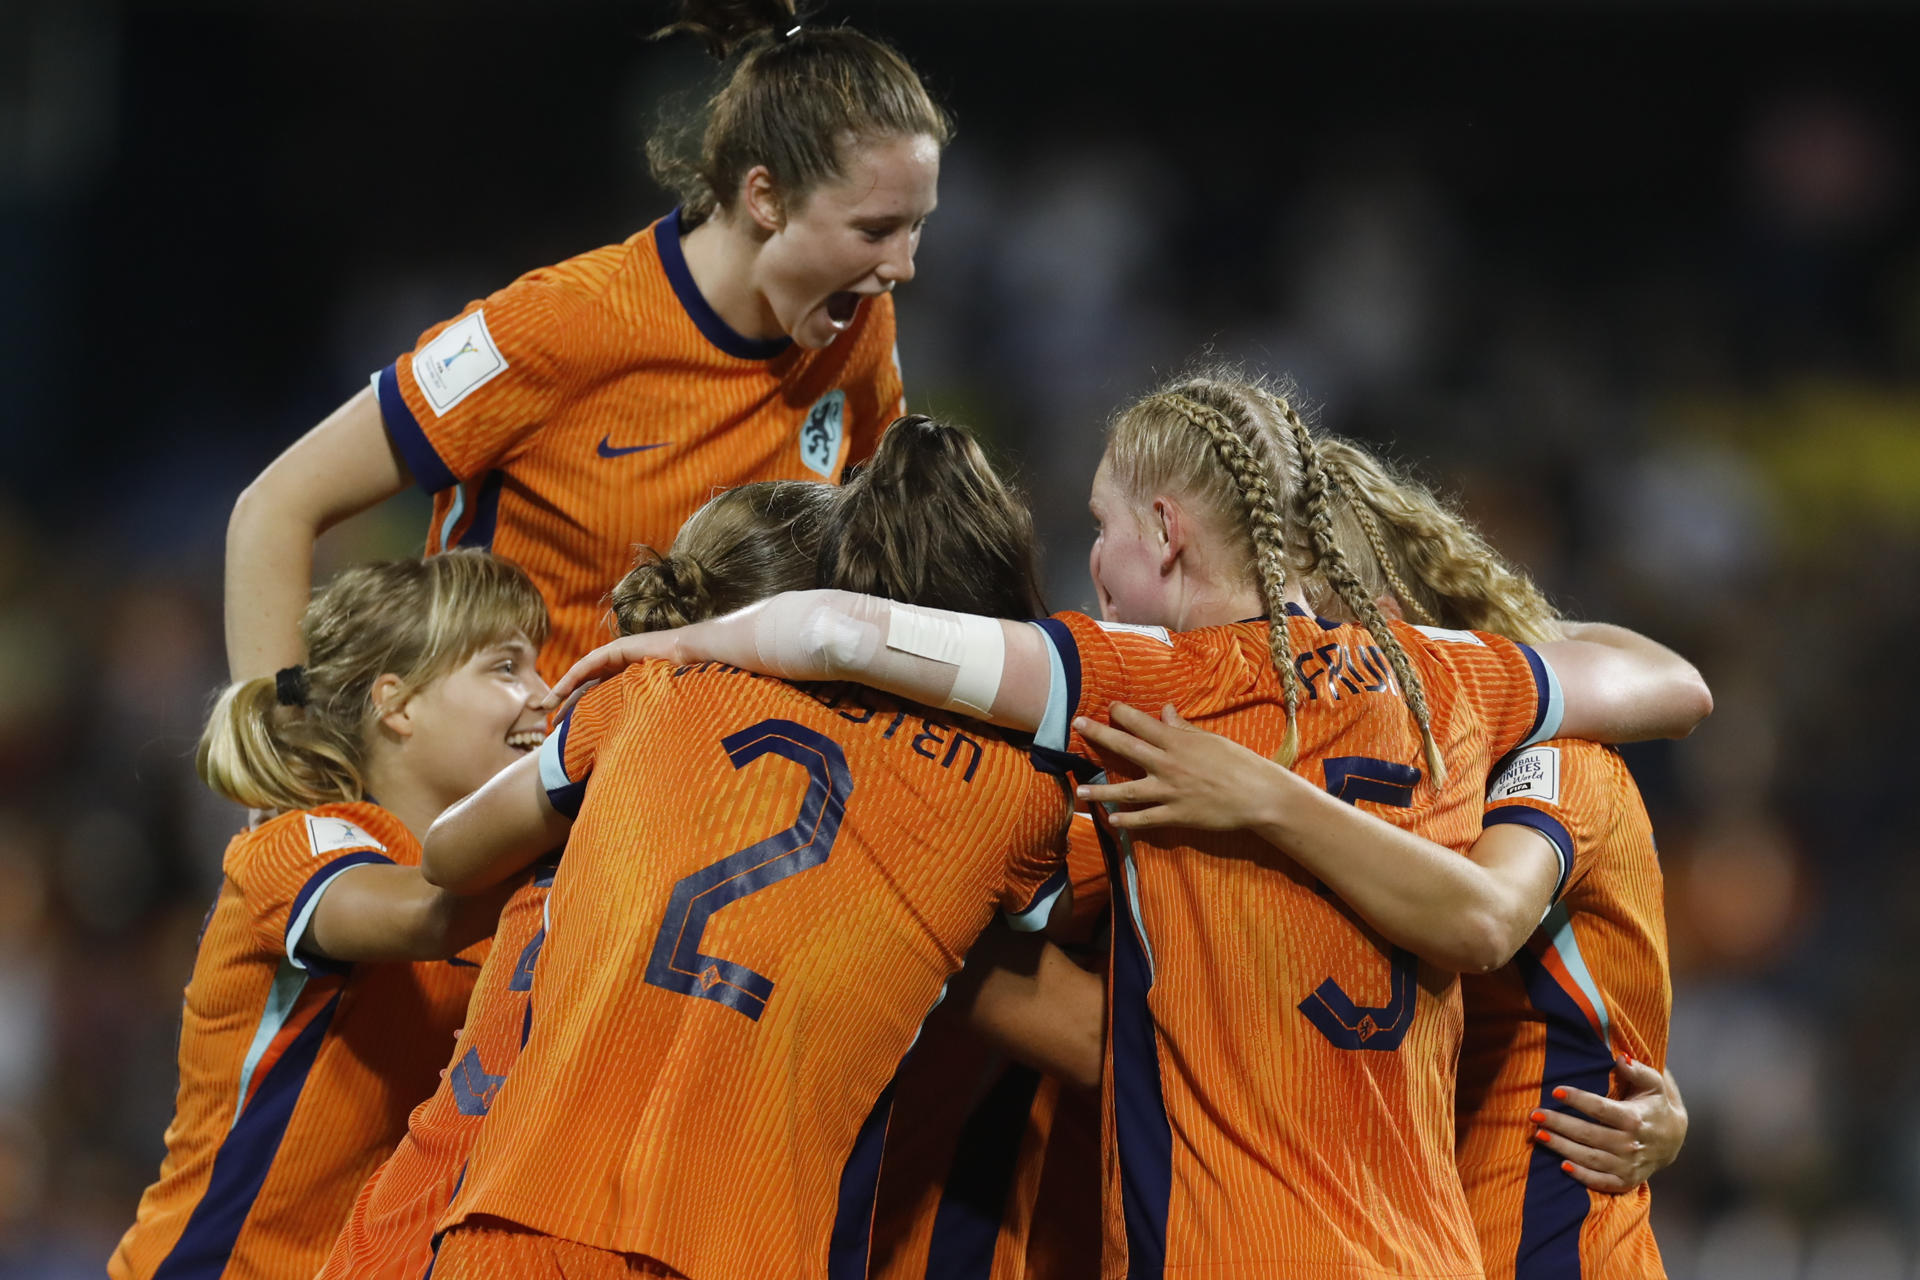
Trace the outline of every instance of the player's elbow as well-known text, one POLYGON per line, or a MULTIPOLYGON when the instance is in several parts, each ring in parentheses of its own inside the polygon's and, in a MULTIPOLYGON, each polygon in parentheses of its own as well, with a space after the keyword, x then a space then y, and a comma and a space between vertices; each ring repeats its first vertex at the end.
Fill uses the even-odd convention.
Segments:
POLYGON ((1435 964, 1458 972, 1482 974, 1493 972, 1508 963, 1524 943, 1528 930, 1515 924, 1510 913, 1487 907, 1476 907, 1461 913, 1443 954, 1424 957, 1435 964))
POLYGON ((1677 680, 1674 697, 1676 705, 1676 732, 1670 735, 1675 738, 1683 738, 1690 735, 1699 724, 1712 713, 1714 704, 1711 690, 1700 672, 1689 664, 1684 674, 1677 680))
POLYGON ((419 868, 422 876, 428 884, 446 892, 459 892, 461 887, 459 870, 450 848, 458 840, 438 822, 430 828, 422 846, 422 854, 419 868))
POLYGON ((298 491, 286 482, 277 463, 262 472, 240 492, 230 513, 227 532, 229 553, 252 546, 274 527, 296 522, 304 524, 311 535, 318 536, 318 519, 301 505, 298 491))

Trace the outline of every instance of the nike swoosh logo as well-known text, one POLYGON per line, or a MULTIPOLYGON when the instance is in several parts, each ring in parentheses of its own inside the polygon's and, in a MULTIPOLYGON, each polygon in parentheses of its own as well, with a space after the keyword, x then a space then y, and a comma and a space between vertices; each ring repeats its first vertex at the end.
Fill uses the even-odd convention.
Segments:
POLYGON ((670 442, 663 442, 623 447, 611 446, 609 434, 598 443, 597 450, 598 455, 604 458, 613 458, 667 446, 670 442))

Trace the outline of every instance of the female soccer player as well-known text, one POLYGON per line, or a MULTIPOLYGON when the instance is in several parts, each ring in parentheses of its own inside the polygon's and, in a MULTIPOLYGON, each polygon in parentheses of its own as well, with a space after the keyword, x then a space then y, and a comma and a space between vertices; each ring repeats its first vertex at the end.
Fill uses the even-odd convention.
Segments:
MULTIPOLYGON (((432 878, 471 891, 565 835, 570 843, 554 889, 531 1035, 477 1142, 435 1263, 435 1276, 673 1273, 704 1276, 863 1275, 877 1148, 887 1126, 891 1076, 972 943, 999 908, 1029 925, 1040 924, 1061 881, 1058 846, 1069 810, 1060 780, 1034 768, 1027 745, 966 721, 853 689, 796 687, 709 663, 676 669, 655 663, 608 682, 575 705, 539 762, 475 796, 429 837, 432 878)), ((952 604, 968 599, 1015 611, 1035 608, 1031 521, 963 432, 913 417, 892 425, 874 461, 845 490, 822 538, 822 578, 952 604)), ((1098 1018, 1078 1037, 1097 1061, 1098 1018)))
MULTIPOLYGON (((450 1203, 480 1126, 519 1053, 530 1016, 534 967, 546 935, 546 902, 557 869, 550 859, 519 879, 504 908, 486 961, 476 978, 466 1020, 438 1089, 412 1113, 399 1145, 361 1189, 318 1280, 419 1280, 431 1262, 433 1225, 450 1203)), ((813 586, 821 525, 836 489, 823 483, 776 481, 739 486, 713 498, 687 521, 664 558, 647 551, 610 596, 620 635, 677 626, 743 606, 786 589, 813 586)))
POLYGON ((530 273, 440 325, 268 467, 239 497, 229 524, 225 601, 229 661, 236 680, 301 661, 297 629, 317 534, 415 483, 435 497, 428 552, 459 545, 489 548, 526 567, 554 616, 540 668, 551 675, 604 637, 602 593, 627 570, 634 545, 665 546, 715 486, 778 478, 836 480, 902 409, 890 290, 911 278, 921 228, 933 208, 948 120, 900 54, 849 27, 800 24, 790 0, 683 0, 677 30, 695 32, 728 58, 726 79, 696 116, 649 147, 656 176, 682 196, 681 207, 626 241, 530 273))
POLYGON ((201 777, 222 796, 282 815, 234 838, 223 859, 224 884, 205 924, 183 1008, 176 1117, 165 1135, 169 1152, 107 1268, 115 1280, 225 1276, 309 1276, 322 1264, 361 1183, 404 1132, 407 1112, 430 1093, 473 986, 473 958, 448 959, 491 932, 501 896, 455 899, 420 877, 419 840, 442 809, 542 742, 544 685, 533 666, 548 623, 538 592, 519 569, 478 550, 346 569, 316 594, 301 623, 307 664, 229 686, 213 709, 196 758, 201 777))
MULTIPOLYGON (((1105 613, 1135 625, 1115 626, 1068 613, 1032 626, 940 614, 829 592, 785 596, 712 623, 617 643, 582 661, 561 685, 640 656, 728 662, 792 679, 854 678, 904 696, 972 710, 1057 748, 1079 741, 1070 726, 1126 695, 1179 704, 1237 740, 1279 757, 1340 798, 1369 800, 1456 849, 1472 842, 1491 761, 1560 732, 1609 737, 1686 732, 1711 704, 1692 667, 1641 640, 1525 646, 1480 633, 1425 633, 1383 620, 1325 536, 1329 486, 1312 434, 1284 402, 1259 388, 1204 377, 1172 386, 1118 416, 1090 501, 1102 529, 1090 562, 1105 613), (1323 577, 1367 627, 1313 618, 1288 574, 1289 550, 1313 543, 1323 577)), ((1452 1165, 1453 1080, 1461 1026, 1457 983, 1364 929, 1307 876, 1249 835, 1185 832, 1121 840, 1113 856, 1117 919, 1111 981, 1109 1159, 1118 1165, 1122 1194, 1107 1206, 1108 1273, 1478 1276, 1477 1239, 1452 1165)))
MULTIPOLYGON (((1140 806, 1112 816, 1119 829, 1186 826, 1256 831, 1324 881, 1388 940, 1443 968, 1461 968, 1467 1021, 1461 1068, 1458 1161, 1490 1278, 1660 1275, 1645 1178, 1676 1156, 1686 1123, 1664 1063, 1670 1004, 1660 870, 1645 806, 1617 753, 1578 739, 1557 739, 1519 753, 1495 777, 1470 860, 1381 822, 1365 832, 1312 824, 1318 804, 1300 779, 1236 744, 1186 725, 1169 707, 1158 720, 1116 705, 1113 727, 1088 725, 1087 738, 1144 771, 1139 781, 1086 788, 1089 801, 1140 806), (1636 1096, 1617 1103, 1606 1096, 1615 1065, 1636 1096), (1573 1104, 1600 1123, 1572 1116, 1573 1104)), ((1341 491, 1340 508, 1367 545, 1355 562, 1365 588, 1418 622, 1541 642, 1559 630, 1554 610, 1525 577, 1509 569, 1475 531, 1414 480, 1399 477, 1355 445, 1330 441, 1323 452, 1341 491)))

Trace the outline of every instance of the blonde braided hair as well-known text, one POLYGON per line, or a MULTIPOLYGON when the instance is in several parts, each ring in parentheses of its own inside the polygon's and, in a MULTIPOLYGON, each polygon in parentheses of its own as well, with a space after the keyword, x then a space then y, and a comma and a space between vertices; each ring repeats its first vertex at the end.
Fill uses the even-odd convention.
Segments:
POLYGON ((1398 570, 1395 557, 1390 554, 1370 503, 1353 495, 1354 481, 1344 469, 1329 468, 1329 476, 1338 487, 1347 507, 1359 524, 1388 586, 1408 619, 1418 625, 1439 625, 1423 603, 1409 588, 1398 570))
POLYGON ((1392 591, 1408 615, 1430 625, 1488 632, 1530 644, 1556 640, 1558 612, 1526 574, 1508 563, 1465 518, 1417 480, 1395 470, 1359 446, 1343 440, 1323 439, 1317 443, 1330 472, 1340 479, 1345 507, 1363 528, 1372 527, 1368 538, 1383 587, 1392 591))
POLYGON ((1370 634, 1381 649, 1400 684, 1402 694, 1419 731, 1430 778, 1437 788, 1446 780, 1445 764, 1431 727, 1431 713, 1423 683, 1401 643, 1349 561, 1334 530, 1334 508, 1330 492, 1332 484, 1313 433, 1285 398, 1271 392, 1262 392, 1291 434, 1302 472, 1301 505, 1315 572, 1323 578, 1370 634))
POLYGON ((1270 469, 1259 460, 1226 412, 1177 390, 1157 397, 1206 435, 1213 452, 1231 479, 1253 546, 1255 571, 1267 613, 1270 656, 1281 683, 1285 715, 1284 737, 1273 758, 1289 768, 1298 756, 1299 678, 1295 668, 1285 611, 1287 557, 1284 522, 1275 499, 1270 469))

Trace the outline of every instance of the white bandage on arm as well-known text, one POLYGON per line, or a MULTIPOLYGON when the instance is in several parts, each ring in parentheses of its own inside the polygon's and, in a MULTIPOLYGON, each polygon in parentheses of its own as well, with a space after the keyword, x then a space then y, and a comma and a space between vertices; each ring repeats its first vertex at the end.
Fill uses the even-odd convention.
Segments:
POLYGON ((955 667, 954 682, 946 705, 984 717, 990 713, 1000 686, 1005 662, 1005 638, 998 619, 889 603, 886 648, 955 667))
POLYGON ((881 627, 887 602, 838 591, 816 590, 781 594, 753 608, 753 647, 759 661, 745 664, 768 674, 791 680, 821 680, 866 674, 881 645, 881 627))

